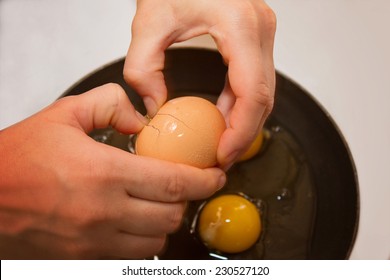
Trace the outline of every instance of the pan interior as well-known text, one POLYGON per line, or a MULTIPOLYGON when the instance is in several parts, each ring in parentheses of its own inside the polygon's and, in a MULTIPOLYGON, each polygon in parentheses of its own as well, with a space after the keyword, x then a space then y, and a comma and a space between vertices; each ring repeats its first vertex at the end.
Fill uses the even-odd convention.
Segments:
MULTIPOLYGON (((348 258, 354 242, 358 223, 359 204, 357 176, 349 150, 338 128, 322 107, 304 90, 280 73, 276 73, 277 77, 275 106, 265 126, 270 136, 259 155, 248 161, 237 164, 228 172, 228 181, 226 187, 218 193, 242 193, 257 201, 259 209, 262 215, 263 231, 256 245, 249 250, 240 254, 229 255, 218 252, 211 252, 200 242, 196 232, 192 232, 198 210, 204 201, 191 202, 182 226, 178 232, 170 236, 166 251, 158 257, 168 259, 206 259, 220 257, 232 259, 343 259, 348 258)), ((171 49, 166 52, 166 66, 164 72, 170 98, 186 95, 197 95, 215 101, 222 90, 227 69, 218 53, 214 51, 188 48, 189 49, 171 49)), ((121 59, 106 66, 86 77, 69 89, 64 95, 79 94, 97 86, 110 82, 119 83, 126 91, 133 104, 141 113, 146 113, 140 98, 124 81, 122 75, 124 60, 121 59)), ((97 140, 128 151, 129 137, 108 129, 92 131, 91 136, 97 140)))

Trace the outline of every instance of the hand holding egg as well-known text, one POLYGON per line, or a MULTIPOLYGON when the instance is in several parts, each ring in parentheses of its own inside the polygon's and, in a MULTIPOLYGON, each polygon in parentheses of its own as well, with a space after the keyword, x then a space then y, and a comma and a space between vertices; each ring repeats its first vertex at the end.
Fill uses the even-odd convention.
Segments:
POLYGON ((2 194, 0 198, 0 258, 20 259, 39 258, 45 259, 116 258, 146 258, 158 253, 164 245, 166 235, 174 231, 179 227, 186 208, 186 201, 207 198, 217 191, 225 182, 225 174, 217 168, 208 168, 202 169, 147 157, 136 156, 117 148, 97 142, 88 135, 91 130, 109 126, 124 134, 137 133, 145 126, 121 87, 112 83, 93 89, 86 93, 61 99, 50 106, 27 119, 1 131, 0 138, 0 153, 3 159, 0 163, 1 177, 0 190, 2 194))
POLYGON ((137 2, 137 11, 132 24, 132 38, 124 67, 124 76, 127 82, 143 99, 149 115, 153 117, 167 99, 167 90, 163 72, 165 60, 165 50, 174 43, 183 41, 204 34, 210 34, 214 40, 219 51, 228 67, 227 79, 217 104, 224 117, 227 128, 221 136, 217 152, 217 156, 220 166, 227 170, 248 147, 261 129, 273 106, 275 83, 275 72, 273 60, 273 48, 276 25, 276 18, 274 13, 264 1, 258 0, 227 1, 223 0, 207 1, 183 1, 173 0, 157 1, 149 0, 137 2), (165 21, 171 24, 160 24, 165 21))
MULTIPOLYGON (((217 150, 220 138, 226 127, 223 117, 214 104, 202 98, 189 96, 172 99, 163 105, 151 121, 139 134, 136 141, 136 153, 143 156, 147 156, 169 161, 191 165, 200 168, 211 167, 217 165, 217 150)), ((207 247, 227 253, 237 253, 247 250, 259 239, 261 228, 261 221, 258 209, 247 199, 238 195, 223 195, 208 202, 200 214, 198 230, 200 237, 207 247)), ((254 142, 251 148, 242 160, 246 160, 256 154, 260 148, 262 141, 261 133, 254 142)))

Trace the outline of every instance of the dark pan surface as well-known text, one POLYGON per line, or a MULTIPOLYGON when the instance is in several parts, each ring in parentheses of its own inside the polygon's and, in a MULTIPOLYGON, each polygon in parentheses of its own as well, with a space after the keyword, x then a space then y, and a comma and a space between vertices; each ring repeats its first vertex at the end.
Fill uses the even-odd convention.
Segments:
MULTIPOLYGON (((338 128, 322 107, 304 89, 277 72, 276 96, 274 109, 266 124, 266 128, 270 136, 259 155, 251 160, 236 165, 228 172, 228 184, 220 193, 234 193, 241 192, 255 200, 262 215, 263 231, 259 241, 252 249, 238 255, 224 255, 217 252, 211 252, 230 259, 347 259, 354 243, 358 223, 359 203, 357 175, 350 152, 338 128)), ((199 95, 215 101, 223 86, 226 69, 219 54, 215 51, 188 48, 167 50, 166 57, 165 77, 170 94, 169 98, 185 95, 199 95)), ((199 207, 204 201, 191 202, 181 230, 169 237, 167 249, 159 258, 174 259, 207 259, 214 258, 198 239, 196 233, 190 233, 199 207)), ((141 112, 145 112, 142 101, 131 88, 126 85, 122 75, 124 60, 121 59, 99 69, 70 88, 64 95, 73 95, 82 93, 95 87, 110 82, 114 82, 123 86, 135 107, 141 112)), ((91 137, 122 149, 127 150, 128 137, 109 130, 92 132, 91 137)))

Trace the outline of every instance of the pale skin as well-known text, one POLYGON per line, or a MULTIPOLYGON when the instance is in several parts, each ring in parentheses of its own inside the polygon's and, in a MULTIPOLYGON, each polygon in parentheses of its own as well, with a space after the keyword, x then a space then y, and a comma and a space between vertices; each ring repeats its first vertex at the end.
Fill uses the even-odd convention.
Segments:
POLYGON ((167 235, 178 229, 184 216, 187 201, 207 198, 224 186, 226 177, 224 172, 249 145, 261 128, 272 107, 274 86, 274 72, 272 54, 275 25, 274 14, 263 1, 237 0, 193 1, 185 0, 142 0, 137 2, 137 10, 132 29, 132 41, 125 64, 124 75, 128 83, 143 97, 149 115, 153 116, 166 99, 166 89, 161 71, 164 60, 163 51, 173 42, 185 40, 200 34, 211 33, 229 68, 226 85, 218 101, 218 106, 225 116, 228 127, 222 137, 218 150, 219 167, 201 169, 134 155, 95 141, 87 135, 92 130, 110 125, 122 133, 127 134, 138 133, 147 122, 134 108, 124 92, 118 85, 110 84, 99 87, 80 95, 61 99, 38 113, 0 132, 0 255, 1 259, 14 258, 53 258, 57 259, 110 258, 143 258, 152 256, 163 250, 167 235))
MULTIPOLYGON (((3 237, 13 237, 17 240, 22 240, 25 247, 33 257, 36 250, 40 257, 69 258, 140 258, 153 255, 163 248, 166 235, 176 230, 180 224, 185 208, 186 201, 205 198, 211 195, 224 185, 225 175, 219 168, 199 169, 188 166, 136 156, 107 145, 96 142, 85 134, 95 128, 111 125, 120 132, 128 134, 139 132, 144 125, 120 86, 113 84, 108 84, 76 97, 64 98, 35 115, 1 132, 0 137, 2 159, 0 165, 2 172, 0 194, 0 231, 3 237)), ((8 248, 5 241, 1 246, 0 255, 5 254, 8 248)), ((15 252, 9 251, 10 257, 15 252)))
POLYGON ((137 0, 137 11, 132 26, 132 33, 133 37, 128 52, 124 69, 124 76, 126 80, 143 98, 149 115, 153 116, 161 105, 166 101, 167 92, 162 71, 164 64, 164 51, 173 43, 183 41, 202 34, 211 34, 228 68, 225 87, 218 100, 217 105, 225 117, 228 128, 222 136, 218 151, 218 160, 222 169, 227 170, 245 151, 261 129, 273 106, 275 83, 275 72, 273 60, 273 49, 276 24, 276 18, 272 10, 262 0, 137 0))

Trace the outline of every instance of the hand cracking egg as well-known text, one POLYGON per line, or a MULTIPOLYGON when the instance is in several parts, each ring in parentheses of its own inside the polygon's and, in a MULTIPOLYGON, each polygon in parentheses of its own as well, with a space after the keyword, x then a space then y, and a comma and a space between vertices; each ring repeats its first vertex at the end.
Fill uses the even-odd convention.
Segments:
POLYGON ((162 106, 153 119, 143 129, 138 135, 135 145, 136 154, 190 165, 200 168, 205 168, 217 165, 217 150, 220 138, 226 127, 224 118, 221 113, 215 105, 207 100, 199 97, 189 96, 177 98, 170 100, 162 106))
POLYGON ((240 253, 252 247, 258 241, 261 231, 261 223, 260 214, 256 206, 247 199, 240 195, 232 194, 222 195, 213 199, 206 204, 201 211, 198 220, 198 233, 204 244, 209 248, 225 253, 240 253))

